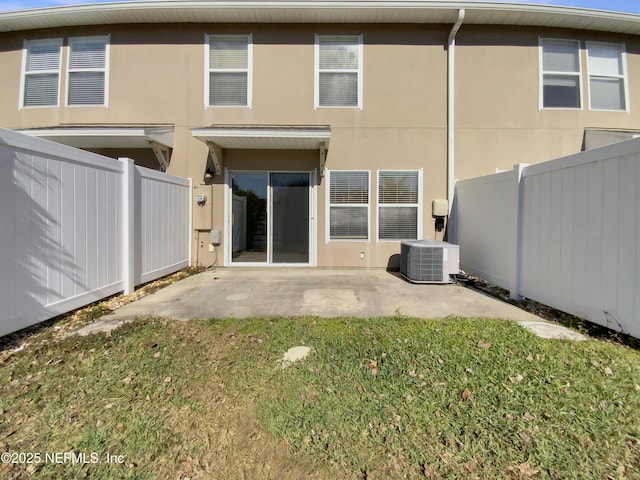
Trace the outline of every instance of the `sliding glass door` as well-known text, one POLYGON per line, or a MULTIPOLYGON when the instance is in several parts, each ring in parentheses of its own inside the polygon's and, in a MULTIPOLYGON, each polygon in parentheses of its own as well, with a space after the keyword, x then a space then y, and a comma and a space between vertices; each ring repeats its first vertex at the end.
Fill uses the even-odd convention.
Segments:
POLYGON ((310 211, 311 185, 309 172, 232 172, 230 176, 231 204, 231 262, 239 264, 263 263, 270 264, 310 264, 310 211))

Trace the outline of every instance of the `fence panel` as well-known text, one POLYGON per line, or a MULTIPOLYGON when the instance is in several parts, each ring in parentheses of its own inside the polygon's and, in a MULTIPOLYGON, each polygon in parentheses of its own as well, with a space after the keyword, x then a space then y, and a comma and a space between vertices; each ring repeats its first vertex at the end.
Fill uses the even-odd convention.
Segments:
POLYGON ((136 203, 140 221, 136 222, 136 237, 140 239, 136 272, 136 284, 147 282, 176 271, 190 265, 190 252, 189 248, 191 185, 189 180, 136 166, 135 179, 135 189, 139 194, 139 199, 136 203))
POLYGON ((515 170, 458 182, 457 181, 454 200, 455 210, 455 243, 465 246, 460 251, 460 268, 467 273, 478 276, 506 289, 511 289, 513 267, 515 259, 517 224, 517 187, 515 180, 517 174, 515 170))
POLYGON ((523 197, 521 295, 610 328, 640 337, 640 206, 640 140, 633 140, 527 168, 522 177, 523 197))
POLYGON ((128 175, 128 163, 54 143, 0 128, 0 336, 15 331, 96 301, 123 290, 130 278, 138 285, 190 265, 190 181, 135 166, 135 175, 128 175), (134 239, 130 242, 124 207, 133 201, 134 239))
POLYGON ((461 246, 461 268, 511 291, 513 297, 524 296, 604 326, 640 337, 640 192, 640 139, 635 139, 548 162, 521 168, 521 175, 514 171, 457 182, 452 215, 456 242, 461 246))
POLYGON ((119 260, 121 254, 119 240, 120 177, 122 169, 120 162, 63 146, 22 136, 5 130, 0 130, 0 159, 2 183, 0 188, 1 220, 0 274, 2 278, 0 320, 0 334, 5 334, 61 314, 122 290, 119 260))

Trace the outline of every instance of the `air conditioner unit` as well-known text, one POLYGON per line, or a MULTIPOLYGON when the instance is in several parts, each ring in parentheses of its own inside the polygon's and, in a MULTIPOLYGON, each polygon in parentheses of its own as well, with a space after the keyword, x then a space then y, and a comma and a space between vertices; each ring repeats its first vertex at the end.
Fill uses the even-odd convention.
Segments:
POLYGON ((401 242, 400 273, 408 280, 413 283, 454 283, 453 276, 459 273, 459 246, 446 242, 430 240, 418 240, 401 242))

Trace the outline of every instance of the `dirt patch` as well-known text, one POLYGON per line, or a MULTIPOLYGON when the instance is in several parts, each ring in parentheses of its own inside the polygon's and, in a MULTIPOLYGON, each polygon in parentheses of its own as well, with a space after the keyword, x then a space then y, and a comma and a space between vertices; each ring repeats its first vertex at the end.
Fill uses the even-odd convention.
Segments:
POLYGON ((204 271, 204 269, 188 267, 172 274, 137 287, 133 293, 128 295, 120 294, 115 295, 73 311, 39 323, 10 334, 0 337, 0 362, 6 361, 12 354, 29 347, 37 347, 53 341, 58 342, 67 335, 98 319, 111 313, 124 305, 131 303, 192 275, 204 271))
MULTIPOLYGON (((157 471, 161 478, 175 478, 177 472, 181 480, 206 478, 219 479, 317 479, 346 478, 326 469, 326 466, 314 465, 306 459, 296 457, 287 442, 275 438, 265 431, 255 412, 258 399, 255 395, 231 394, 228 387, 217 373, 217 365, 236 355, 238 350, 246 350, 249 355, 255 339, 245 339, 230 329, 218 340, 198 345, 211 354, 211 368, 207 375, 207 380, 192 390, 195 404, 201 406, 204 410, 178 411, 169 420, 175 432, 181 437, 183 446, 178 448, 174 458, 163 458, 157 471)), ((190 328, 193 324, 182 322, 176 328, 190 328)))

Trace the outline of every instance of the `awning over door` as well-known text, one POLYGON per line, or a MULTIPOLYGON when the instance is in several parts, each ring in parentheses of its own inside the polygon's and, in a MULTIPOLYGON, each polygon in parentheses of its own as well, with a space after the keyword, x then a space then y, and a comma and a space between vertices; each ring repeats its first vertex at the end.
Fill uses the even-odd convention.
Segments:
POLYGON ((161 170, 165 171, 169 163, 171 150, 173 146, 173 126, 61 126, 57 127, 16 130, 21 133, 53 141, 81 149, 116 149, 151 148, 158 160, 161 170))
POLYGON ((281 149, 318 150, 320 157, 320 172, 322 176, 331 134, 330 126, 230 126, 226 125, 191 129, 192 135, 208 145, 217 175, 222 173, 222 149, 281 149))

